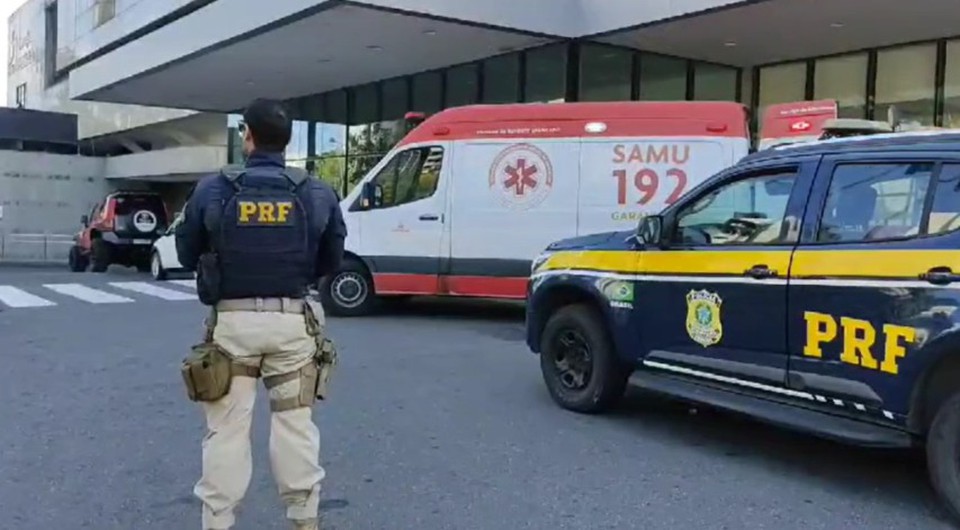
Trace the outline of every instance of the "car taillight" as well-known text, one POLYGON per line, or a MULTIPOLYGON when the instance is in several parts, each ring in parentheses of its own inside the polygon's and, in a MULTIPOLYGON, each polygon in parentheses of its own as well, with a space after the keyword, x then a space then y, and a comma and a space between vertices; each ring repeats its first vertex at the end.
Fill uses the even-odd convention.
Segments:
POLYGON ((115 230, 115 222, 116 216, 115 212, 116 206, 116 201, 113 199, 107 203, 106 210, 104 216, 103 222, 107 230, 115 230))

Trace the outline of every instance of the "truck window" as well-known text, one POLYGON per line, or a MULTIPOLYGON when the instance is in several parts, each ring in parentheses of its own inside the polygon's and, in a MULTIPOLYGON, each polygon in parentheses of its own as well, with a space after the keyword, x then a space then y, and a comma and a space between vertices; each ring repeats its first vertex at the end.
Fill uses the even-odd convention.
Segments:
POLYGON ((795 171, 773 173, 750 177, 726 184, 702 197, 680 212, 677 221, 677 232, 674 237, 674 243, 682 245, 776 244, 785 243, 783 228, 789 200, 796 177, 795 171))
POLYGON ((960 164, 945 164, 937 180, 934 198, 930 213, 927 233, 932 235, 950 232, 960 229, 960 164))
POLYGON ((818 232, 818 242, 848 242, 873 241, 906 237, 919 233, 923 217, 923 211, 934 167, 932 163, 892 163, 840 164, 834 169, 826 203, 818 232))
POLYGON ((376 185, 380 186, 382 195, 382 201, 379 208, 387 208, 401 205, 427 198, 433 195, 436 191, 443 158, 443 149, 438 146, 429 146, 409 149, 398 153, 384 166, 372 181, 376 185))

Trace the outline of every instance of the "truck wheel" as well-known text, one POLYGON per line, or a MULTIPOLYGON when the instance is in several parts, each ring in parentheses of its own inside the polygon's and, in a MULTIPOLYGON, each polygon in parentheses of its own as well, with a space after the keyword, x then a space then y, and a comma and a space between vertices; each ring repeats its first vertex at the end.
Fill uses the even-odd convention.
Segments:
POLYGON ((942 403, 935 416, 927 436, 926 447, 928 470, 933 487, 950 516, 956 522, 960 522, 960 391, 942 403))
POLYGON ((110 244, 100 239, 95 239, 92 243, 92 248, 91 252, 92 258, 91 262, 92 262, 91 270, 94 272, 101 273, 107 270, 111 261, 111 251, 110 244))
POLYGON ((363 264, 353 259, 345 260, 339 271, 324 278, 320 289, 321 301, 326 311, 333 315, 350 317, 366 315, 372 312, 376 304, 376 298, 372 278, 367 269, 363 264))
POLYGON ((624 395, 628 378, 632 370, 624 363, 618 359, 612 343, 597 311, 585 304, 565 306, 550 317, 542 334, 540 361, 542 375, 552 399, 563 408, 582 413, 598 413, 609 409, 624 395))
POLYGON ((82 254, 81 249, 77 246, 72 246, 69 252, 68 261, 69 269, 73 272, 85 272, 88 266, 88 258, 82 254))

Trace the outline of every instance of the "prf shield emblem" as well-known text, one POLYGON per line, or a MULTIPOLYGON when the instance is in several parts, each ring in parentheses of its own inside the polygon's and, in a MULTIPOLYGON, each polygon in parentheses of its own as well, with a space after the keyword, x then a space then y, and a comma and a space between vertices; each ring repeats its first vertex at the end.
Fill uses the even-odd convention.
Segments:
POLYGON ((721 319, 721 310, 722 300, 718 294, 702 290, 692 290, 686 295, 687 307, 686 329, 691 339, 705 347, 717 344, 721 340, 723 331, 721 319))

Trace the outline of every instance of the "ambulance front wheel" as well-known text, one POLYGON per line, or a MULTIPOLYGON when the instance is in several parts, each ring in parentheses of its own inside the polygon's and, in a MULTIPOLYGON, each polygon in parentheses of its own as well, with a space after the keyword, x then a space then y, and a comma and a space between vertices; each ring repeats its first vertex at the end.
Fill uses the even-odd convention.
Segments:
POLYGON ((551 398, 560 406, 569 410, 582 413, 599 413, 611 408, 624 395, 628 378, 632 370, 618 358, 606 328, 598 312, 590 305, 579 304, 562 307, 550 317, 542 333, 540 359, 541 372, 551 398))
POLYGON ((359 261, 352 259, 346 259, 339 271, 324 278, 320 291, 324 309, 332 315, 349 317, 366 315, 374 310, 377 300, 371 275, 366 267, 359 261))
POLYGON ((960 391, 948 399, 939 407, 927 435, 926 446, 928 469, 932 484, 946 510, 955 522, 960 522, 960 391))

